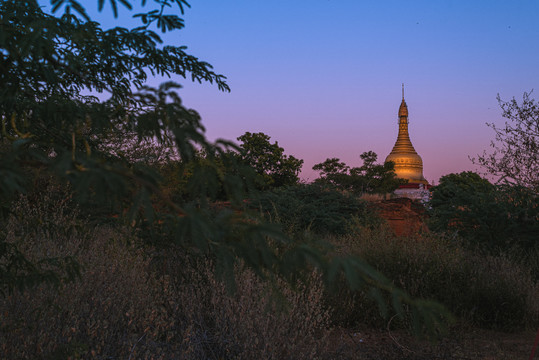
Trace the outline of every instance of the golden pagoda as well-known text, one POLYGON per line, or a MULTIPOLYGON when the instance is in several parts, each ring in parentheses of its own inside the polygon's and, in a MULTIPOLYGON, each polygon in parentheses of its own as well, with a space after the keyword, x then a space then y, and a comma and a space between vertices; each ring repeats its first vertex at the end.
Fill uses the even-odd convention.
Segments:
POLYGON ((428 183, 423 176, 423 165, 422 160, 415 150, 410 140, 408 129, 408 109, 404 97, 404 85, 403 83, 402 92, 402 101, 400 105, 398 114, 399 118, 399 130, 397 140, 391 152, 385 160, 385 162, 392 161, 395 163, 395 171, 398 178, 407 179, 410 184, 421 184, 428 185, 428 183))

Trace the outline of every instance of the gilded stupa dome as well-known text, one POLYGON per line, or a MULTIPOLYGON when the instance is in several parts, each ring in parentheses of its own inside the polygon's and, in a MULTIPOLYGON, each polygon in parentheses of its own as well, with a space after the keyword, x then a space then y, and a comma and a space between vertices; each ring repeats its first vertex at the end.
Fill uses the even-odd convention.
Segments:
POLYGON ((403 89, 403 97, 398 111, 399 121, 399 130, 396 142, 390 154, 386 157, 385 162, 392 161, 395 163, 395 172, 398 178, 408 179, 409 183, 429 184, 423 176, 423 165, 422 160, 415 150, 411 142, 408 131, 408 108, 404 98, 404 87, 403 89))

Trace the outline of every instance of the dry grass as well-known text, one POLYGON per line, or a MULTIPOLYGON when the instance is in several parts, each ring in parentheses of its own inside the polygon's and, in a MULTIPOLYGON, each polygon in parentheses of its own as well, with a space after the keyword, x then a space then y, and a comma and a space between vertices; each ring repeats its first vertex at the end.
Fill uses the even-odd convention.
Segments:
MULTIPOLYGON (((414 359, 483 359, 473 354, 474 337, 453 332, 437 345, 416 342, 397 328, 408 328, 409 318, 392 322, 391 332, 364 331, 365 326, 386 329, 388 322, 380 317, 376 303, 362 293, 351 293, 341 287, 337 293, 327 294, 317 274, 313 274, 294 288, 283 282, 267 283, 248 271, 237 269, 237 291, 231 295, 224 284, 215 277, 211 260, 192 257, 171 248, 161 252, 142 246, 134 235, 118 228, 102 227, 93 228, 79 217, 66 196, 53 189, 35 202, 22 198, 5 228, 8 240, 17 244, 28 257, 34 259, 55 256, 75 256, 83 267, 82 279, 73 283, 65 283, 58 289, 42 286, 0 299, 0 359, 90 359, 316 359, 376 359, 391 358, 414 359), (340 337, 330 330, 332 326, 363 327, 353 331, 340 329, 340 337)), ((356 233, 332 239, 339 251, 362 255, 396 283, 415 296, 434 298, 448 306, 468 326, 519 329, 533 326, 539 319, 539 287, 525 270, 504 257, 480 257, 433 237, 395 239, 389 230, 383 229, 363 229, 356 233)), ((492 359, 513 358, 513 352, 500 348, 490 353, 492 359)), ((485 344, 485 351, 492 348, 487 338, 478 340, 485 344)))
MULTIPOLYGON (((398 238, 386 229, 363 229, 355 234, 336 238, 332 240, 342 252, 359 254, 395 283, 413 296, 428 299, 433 299, 445 305, 462 321, 472 325, 492 329, 517 331, 532 327, 539 323, 539 285, 534 279, 528 269, 516 263, 507 256, 490 256, 473 253, 434 235, 425 235, 408 238, 398 238)), ((385 326, 376 317, 377 310, 370 299, 361 294, 349 296, 342 294, 338 298, 347 300, 342 303, 332 301, 331 306, 348 309, 347 315, 341 318, 344 324, 365 323, 377 326, 385 326)))
POLYGON ((232 295, 227 292, 224 284, 216 279, 210 261, 196 260, 168 250, 166 258, 148 256, 152 250, 141 246, 134 235, 118 229, 103 227, 92 229, 60 198, 43 194, 45 202, 30 202, 23 198, 17 205, 16 211, 8 225, 8 240, 19 244, 21 250, 31 259, 54 256, 75 256, 83 267, 82 279, 73 283, 63 283, 59 289, 42 286, 0 299, 0 359, 62 359, 71 358, 122 359, 254 359, 298 359, 327 358, 327 337, 330 314, 323 306, 323 290, 321 281, 315 274, 295 289, 284 283, 268 284, 247 271, 237 270, 237 291, 232 295), (166 274, 155 271, 166 265, 172 270, 166 274), (276 291, 282 296, 277 302, 270 296, 276 291))
POLYGON ((330 319, 329 311, 323 308, 323 288, 320 280, 314 274, 308 285, 302 283, 296 290, 283 283, 276 284, 283 298, 277 300, 272 295, 272 289, 249 271, 240 271, 237 277, 238 291, 233 295, 228 295, 223 283, 215 280, 208 265, 205 270, 199 273, 199 281, 185 286, 178 292, 184 307, 182 310, 190 326, 189 338, 191 358, 240 359, 252 359, 262 357, 268 359, 310 359, 324 357, 324 352, 327 348, 327 336, 330 319))

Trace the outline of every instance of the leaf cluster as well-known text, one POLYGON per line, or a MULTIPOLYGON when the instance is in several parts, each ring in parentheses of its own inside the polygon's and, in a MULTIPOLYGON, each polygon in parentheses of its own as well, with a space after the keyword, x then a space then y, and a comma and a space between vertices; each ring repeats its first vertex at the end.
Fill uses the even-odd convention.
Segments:
POLYGON ((22 291, 40 284, 45 283, 51 284, 57 287, 63 282, 72 281, 80 277, 80 266, 73 257, 55 257, 43 258, 36 262, 28 260, 19 250, 15 244, 3 241, 0 241, 0 294, 3 298, 13 293, 15 290, 22 291))
MULTIPOLYGON (((153 0, 155 9, 146 12, 133 15, 134 18, 139 18, 143 24, 142 28, 148 29, 153 23, 163 32, 184 28, 184 20, 175 14, 169 14, 164 11, 176 4, 182 15, 184 14, 185 7, 190 7, 190 4, 184 0, 153 0)), ((87 21, 91 20, 84 7, 76 0, 50 0, 53 14, 63 7, 65 15, 74 12, 87 21)), ((129 10, 133 10, 132 0, 109 0, 114 17, 118 18, 118 4, 120 4, 129 10)), ((105 4, 105 0, 97 0, 98 9, 101 13, 105 4)), ((141 6, 145 7, 148 0, 141 0, 141 6)))

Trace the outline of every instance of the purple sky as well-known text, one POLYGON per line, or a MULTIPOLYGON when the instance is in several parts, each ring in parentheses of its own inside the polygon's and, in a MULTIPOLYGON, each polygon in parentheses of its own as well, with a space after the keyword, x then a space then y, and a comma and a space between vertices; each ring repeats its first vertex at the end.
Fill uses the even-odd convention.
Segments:
MULTIPOLYGON (((192 7, 185 13, 186 29, 164 36, 165 42, 175 45, 187 45, 189 52, 212 64, 217 72, 227 75, 231 93, 222 93, 210 84, 192 84, 182 78, 184 104, 200 112, 209 138, 235 139, 246 131, 266 133, 290 154, 305 161, 301 178, 310 181, 318 176, 311 167, 329 157, 337 157, 351 166, 360 166, 360 153, 374 150, 382 162, 391 150, 397 137, 397 113, 401 98, 401 83, 405 83, 405 97, 409 108, 410 134, 414 147, 423 159, 425 179, 436 182, 444 174, 475 169, 468 158, 487 149, 494 134, 485 122, 503 123, 496 97, 521 99, 523 92, 539 88, 539 0, 444 1, 278 0, 190 0, 192 7)), ((112 22, 107 3, 105 12, 94 17, 106 27, 114 25, 129 26, 128 11, 121 9, 119 20, 112 22)), ((80 1, 95 15, 97 0, 80 1)))

